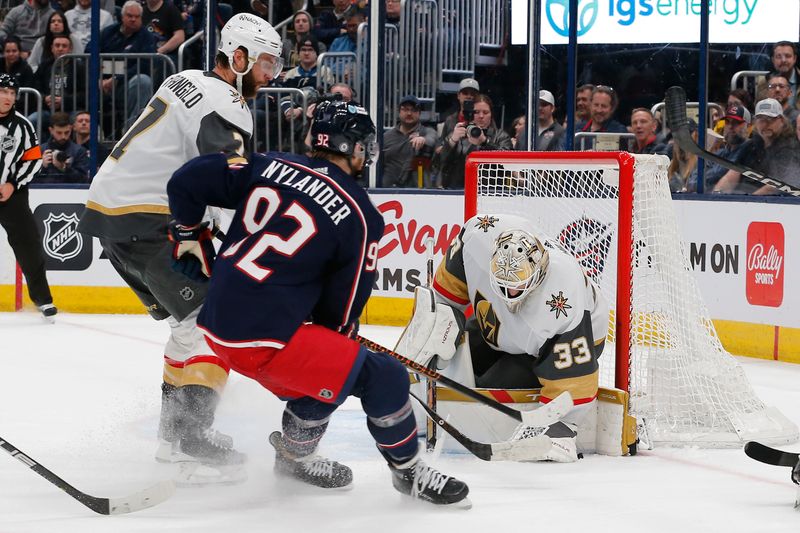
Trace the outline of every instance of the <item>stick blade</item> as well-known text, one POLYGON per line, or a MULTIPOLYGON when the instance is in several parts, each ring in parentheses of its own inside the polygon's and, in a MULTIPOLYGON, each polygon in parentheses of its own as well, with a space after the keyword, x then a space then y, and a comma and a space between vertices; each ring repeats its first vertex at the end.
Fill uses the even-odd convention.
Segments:
POLYGON ((798 461, 798 453, 781 451, 751 440, 745 444, 744 451, 747 456, 757 461, 768 464, 778 466, 794 467, 798 461))
POLYGON ((127 497, 115 498, 109 498, 109 515, 115 515, 126 514, 142 510, 162 503, 170 498, 175 492, 176 488, 175 483, 171 480, 166 480, 127 497))
POLYGON ((684 89, 679 86, 674 86, 667 89, 665 96, 666 126, 672 130, 679 130, 689 125, 687 114, 686 101, 686 94, 684 89))

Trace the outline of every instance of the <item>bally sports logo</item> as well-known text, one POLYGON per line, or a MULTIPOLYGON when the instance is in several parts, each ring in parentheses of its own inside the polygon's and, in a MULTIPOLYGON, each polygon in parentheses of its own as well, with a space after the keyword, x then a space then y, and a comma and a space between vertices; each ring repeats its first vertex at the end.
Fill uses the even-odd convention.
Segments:
POLYGON ((748 302, 752 305, 779 307, 783 301, 784 255, 784 229, 780 223, 768 222, 753 222, 748 226, 747 237, 746 294, 748 302))

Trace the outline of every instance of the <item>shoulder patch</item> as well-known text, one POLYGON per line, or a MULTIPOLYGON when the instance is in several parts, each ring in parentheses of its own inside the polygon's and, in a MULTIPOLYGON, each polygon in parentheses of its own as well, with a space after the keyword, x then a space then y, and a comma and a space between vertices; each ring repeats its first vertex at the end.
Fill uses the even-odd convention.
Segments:
POLYGON ((499 221, 499 218, 489 215, 483 215, 485 216, 479 217, 475 225, 476 228, 483 229, 484 233, 488 232, 489 228, 495 227, 494 224, 499 221))
POLYGON ((573 307, 571 305, 567 304, 568 298, 564 297, 563 291, 559 291, 557 295, 551 293, 551 300, 544 302, 550 306, 550 311, 556 313, 556 320, 563 314, 564 317, 568 317, 567 309, 571 309, 573 307))

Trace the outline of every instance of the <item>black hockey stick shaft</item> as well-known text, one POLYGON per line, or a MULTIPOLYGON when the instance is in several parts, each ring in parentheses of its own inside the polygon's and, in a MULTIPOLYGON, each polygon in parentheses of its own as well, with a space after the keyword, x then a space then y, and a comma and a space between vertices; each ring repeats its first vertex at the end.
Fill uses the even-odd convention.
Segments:
MULTIPOLYGON (((433 266, 434 260, 433 239, 429 238, 426 242, 426 288, 432 288, 434 275, 433 266)), ((437 441, 437 428, 432 418, 428 418, 426 425, 426 448, 429 452, 434 449, 437 441)), ((437 392, 435 382, 429 379, 426 383, 426 393, 427 407, 431 410, 435 412, 437 405, 437 392)), ((427 367, 435 369, 438 357, 434 356, 429 363, 427 367)))
POLYGON ((797 465, 800 458, 800 454, 796 453, 779 450, 754 441, 750 441, 745 444, 744 450, 747 456, 757 461, 775 466, 794 467, 797 465))
POLYGON ((493 452, 490 444, 483 443, 475 441, 466 436, 457 429, 451 425, 432 409, 421 399, 411 392, 410 395, 418 402, 428 415, 429 419, 439 426, 471 453, 482 460, 491 461, 493 452))
POLYGON ((665 96, 665 108, 667 119, 667 126, 672 130, 673 136, 680 148, 723 167, 738 172, 743 176, 756 182, 773 187, 782 192, 800 198, 800 189, 784 182, 768 176, 753 169, 727 160, 703 149, 692 139, 686 109, 686 94, 683 88, 679 86, 673 86, 668 89, 665 96))
POLYGON ((38 474, 96 513, 106 515, 110 515, 110 504, 108 498, 100 498, 89 495, 80 491, 45 467, 35 461, 16 447, 4 439, 0 437, 0 446, 10 454, 38 474))
POLYGON ((521 412, 507 406, 474 390, 431 369, 382 346, 375 342, 358 335, 357 334, 356 340, 365 347, 374 351, 378 351, 386 353, 417 373, 421 374, 450 388, 478 402, 486 405, 514 419, 519 422, 523 422, 523 418, 521 412))

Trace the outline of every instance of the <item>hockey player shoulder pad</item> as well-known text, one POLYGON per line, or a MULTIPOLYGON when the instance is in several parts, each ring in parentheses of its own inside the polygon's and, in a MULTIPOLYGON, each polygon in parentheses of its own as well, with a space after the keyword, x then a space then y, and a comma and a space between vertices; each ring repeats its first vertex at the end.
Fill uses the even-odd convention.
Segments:
POLYGON ((402 334, 395 348, 396 352, 426 367, 434 356, 438 356, 437 368, 441 369, 447 366, 454 355, 458 346, 462 342, 465 319, 464 315, 459 310, 442 303, 436 303, 434 293, 430 288, 419 286, 415 288, 415 299, 412 317, 402 334))
POLYGON ((212 241, 213 237, 207 222, 192 226, 185 226, 173 221, 169 225, 169 238, 174 243, 172 269, 195 281, 207 281, 211 274, 211 266, 216 256, 216 252, 212 241))

